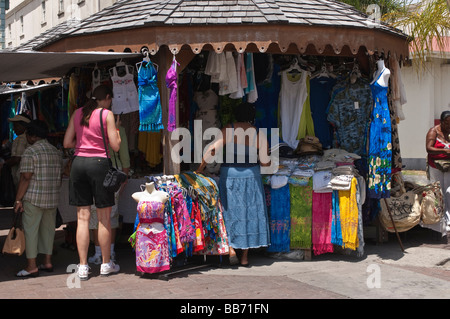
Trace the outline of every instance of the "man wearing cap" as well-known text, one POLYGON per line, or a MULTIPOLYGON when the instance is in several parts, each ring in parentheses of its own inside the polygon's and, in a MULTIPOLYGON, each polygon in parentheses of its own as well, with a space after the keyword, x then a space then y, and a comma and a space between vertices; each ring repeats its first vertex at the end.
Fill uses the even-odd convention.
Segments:
POLYGON ((27 126, 32 120, 25 114, 19 114, 7 120, 13 124, 13 128, 14 132, 17 136, 12 143, 11 156, 5 163, 7 165, 11 168, 11 171, 15 187, 17 189, 20 177, 20 173, 19 170, 21 157, 25 150, 29 145, 27 141, 25 132, 27 126))

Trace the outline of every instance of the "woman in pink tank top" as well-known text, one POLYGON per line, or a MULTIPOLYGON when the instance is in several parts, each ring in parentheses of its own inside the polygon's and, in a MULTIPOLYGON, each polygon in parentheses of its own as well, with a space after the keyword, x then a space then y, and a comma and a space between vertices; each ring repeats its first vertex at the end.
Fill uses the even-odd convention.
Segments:
POLYGON ((70 119, 68 127, 64 137, 64 148, 75 148, 74 158, 72 162, 69 184, 69 204, 77 207, 77 230, 76 237, 80 263, 78 267, 78 277, 83 280, 88 279, 89 270, 87 257, 90 238, 89 233, 89 224, 91 209, 91 205, 95 204, 99 221, 98 236, 102 254, 102 264, 100 270, 100 275, 107 275, 119 271, 119 266, 114 264, 110 259, 111 239, 111 227, 110 220, 111 208, 115 204, 114 193, 107 191, 103 186, 103 181, 109 168, 109 160, 105 150, 101 128, 101 120, 103 123, 106 142, 115 152, 119 150, 121 141, 118 127, 119 117, 116 124, 113 114, 110 110, 113 94, 111 89, 104 85, 100 85, 93 92, 92 97, 84 107, 75 110, 70 119))

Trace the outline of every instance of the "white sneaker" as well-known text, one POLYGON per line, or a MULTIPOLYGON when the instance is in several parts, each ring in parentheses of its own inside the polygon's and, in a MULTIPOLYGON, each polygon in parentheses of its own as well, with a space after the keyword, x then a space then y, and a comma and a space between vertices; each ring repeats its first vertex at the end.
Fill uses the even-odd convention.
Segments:
POLYGON ((102 262, 102 256, 100 255, 93 255, 93 256, 88 258, 88 262, 91 263, 95 264, 96 265, 100 265, 102 262))
POLYGON ((87 265, 79 265, 78 264, 77 269, 78 267, 77 274, 81 281, 82 280, 88 280, 90 272, 89 273, 90 267, 87 265))
POLYGON ((114 262, 110 261, 109 263, 105 263, 101 264, 100 275, 102 276, 106 276, 119 272, 120 268, 120 266, 115 264, 114 262))

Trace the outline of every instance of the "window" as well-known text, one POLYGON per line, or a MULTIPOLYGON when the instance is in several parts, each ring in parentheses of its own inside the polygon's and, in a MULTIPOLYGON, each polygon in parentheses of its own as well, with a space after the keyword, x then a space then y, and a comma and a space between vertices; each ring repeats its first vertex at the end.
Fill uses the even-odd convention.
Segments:
POLYGON ((59 0, 58 13, 59 14, 64 13, 64 0, 59 0))
POLYGON ((44 0, 41 3, 41 9, 42 17, 41 21, 46 21, 46 1, 44 0))
POLYGON ((20 26, 21 34, 24 34, 24 22, 23 15, 21 15, 20 18, 20 26))

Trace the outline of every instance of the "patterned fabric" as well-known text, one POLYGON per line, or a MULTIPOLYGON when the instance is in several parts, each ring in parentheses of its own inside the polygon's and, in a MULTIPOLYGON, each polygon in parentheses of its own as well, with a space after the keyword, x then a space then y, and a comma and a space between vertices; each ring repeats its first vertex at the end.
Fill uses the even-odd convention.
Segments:
POLYGON ((392 142, 392 174, 396 171, 400 171, 402 169, 403 165, 401 154, 399 135, 397 122, 397 118, 395 114, 394 106, 390 100, 389 102, 389 107, 391 120, 392 138, 391 136, 392 142))
MULTIPOLYGON (((368 189, 370 198, 386 198, 390 197, 391 181, 392 145, 391 141, 392 137, 390 114, 388 105, 387 94, 388 87, 380 86, 377 82, 378 78, 371 86, 372 94, 374 99, 373 104, 373 110, 371 118, 369 137, 369 147, 368 162, 369 166, 368 189)), ((382 72, 380 76, 384 73, 382 72)))
POLYGON ((340 218, 342 234, 342 244, 343 248, 347 248, 355 251, 359 244, 358 233, 358 204, 356 200, 357 184, 357 179, 353 178, 351 182, 351 186, 350 190, 346 191, 339 191, 339 204, 340 218))
POLYGON ((340 218, 339 199, 339 191, 335 190, 333 190, 332 195, 332 221, 331 238, 331 242, 332 244, 342 246, 342 235, 340 218))
POLYGON ((46 139, 42 139, 27 148, 22 156, 20 167, 20 173, 33 172, 30 183, 23 199, 28 201, 34 205, 43 208, 53 208, 58 207, 61 182, 62 166, 62 154, 52 145, 46 140, 46 139))
POLYGON ((307 186, 295 186, 289 183, 290 193, 291 232, 290 236, 291 240, 290 249, 301 249, 303 248, 310 249, 312 244, 311 232, 312 222, 312 178, 307 186))
POLYGON ((197 174, 194 172, 186 172, 175 176, 179 184, 186 189, 192 188, 195 194, 200 216, 201 216, 203 231, 205 242, 205 249, 197 253, 202 254, 209 254, 213 255, 222 254, 227 254, 229 251, 227 232, 223 218, 223 209, 219 197, 219 188, 214 180, 201 174, 197 174))
POLYGON ((351 153, 355 153, 361 156, 366 155, 366 145, 367 125, 372 107, 372 94, 368 83, 364 78, 360 78, 353 84, 347 79, 339 83, 333 88, 332 99, 329 107, 327 119, 335 127, 337 135, 337 140, 339 147, 351 153))
POLYGON ((136 243, 135 247, 136 255, 136 265, 137 271, 145 273, 154 273, 164 271, 170 269, 170 264, 167 233, 165 229, 159 233, 153 233, 147 230, 145 224, 140 226, 136 233, 136 243))
POLYGON ((198 201, 192 201, 191 199, 191 220, 192 220, 195 227, 195 239, 193 245, 193 251, 196 252, 202 251, 205 247, 205 241, 203 227, 201 217, 200 210, 198 206, 198 201))
POLYGON ((186 202, 180 189, 173 190, 173 188, 169 193, 173 200, 172 205, 173 203, 174 212, 177 218, 180 241, 182 243, 192 242, 195 238, 195 229, 193 224, 189 213, 187 209, 186 202))
POLYGON ((137 206, 137 209, 140 223, 151 223, 155 222, 164 223, 164 209, 165 205, 161 202, 153 201, 140 201, 137 206))
POLYGON ((157 72, 151 62, 147 63, 143 62, 138 72, 138 78, 139 108, 140 122, 139 131, 144 131, 157 132, 164 128, 162 122, 162 111, 159 90, 157 84, 157 72))
POLYGON ((290 252, 290 196, 289 185, 285 185, 284 187, 277 189, 271 189, 270 194, 271 201, 270 210, 270 232, 271 244, 266 251, 271 252, 290 252))
POLYGON ((332 193, 319 193, 313 192, 312 209, 312 239, 313 251, 315 255, 333 252, 333 246, 331 243, 331 236, 332 214, 332 193))

